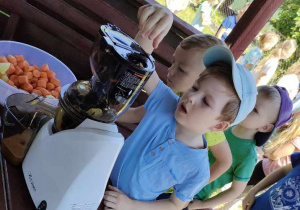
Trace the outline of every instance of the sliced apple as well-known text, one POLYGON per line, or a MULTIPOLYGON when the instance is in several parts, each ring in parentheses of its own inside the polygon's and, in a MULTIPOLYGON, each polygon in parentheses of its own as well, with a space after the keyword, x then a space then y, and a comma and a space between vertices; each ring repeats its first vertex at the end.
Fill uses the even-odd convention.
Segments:
POLYGON ((4 75, 0 75, 0 80, 1 78, 4 82, 8 82, 9 80, 9 79, 6 74, 2 74, 4 75))
POLYGON ((5 74, 6 72, 10 67, 10 63, 0 63, 0 74, 5 74))

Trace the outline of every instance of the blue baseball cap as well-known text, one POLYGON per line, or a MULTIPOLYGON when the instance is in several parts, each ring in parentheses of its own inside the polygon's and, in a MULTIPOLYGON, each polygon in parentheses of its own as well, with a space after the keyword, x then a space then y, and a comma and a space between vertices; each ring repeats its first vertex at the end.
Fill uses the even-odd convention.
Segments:
POLYGON ((241 102, 240 105, 239 110, 235 119, 230 125, 235 125, 243 121, 254 108, 256 103, 257 91, 256 84, 252 75, 248 70, 244 69, 242 65, 236 63, 234 58, 230 50, 223 46, 213 46, 204 53, 203 60, 205 66, 208 67, 217 62, 223 62, 230 65, 232 68, 233 83, 236 91, 241 102))

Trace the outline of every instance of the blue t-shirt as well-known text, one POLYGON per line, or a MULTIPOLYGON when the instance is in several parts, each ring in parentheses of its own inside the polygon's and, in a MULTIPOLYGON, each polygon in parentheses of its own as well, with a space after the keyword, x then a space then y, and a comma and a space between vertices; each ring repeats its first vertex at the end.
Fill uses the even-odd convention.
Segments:
POLYGON ((222 26, 226 29, 221 38, 221 40, 223 40, 224 41, 230 33, 235 26, 236 24, 236 15, 231 15, 233 16, 229 16, 224 19, 221 25, 222 26))
POLYGON ((253 47, 248 53, 244 55, 240 63, 245 67, 248 64, 252 64, 251 68, 247 69, 250 71, 252 71, 258 62, 261 58, 263 54, 262 53, 262 52, 259 47, 253 47))
POLYGON ((264 193, 256 198, 255 202, 251 209, 252 210, 300 210, 300 153, 294 153, 291 157, 292 166, 293 168, 285 177, 280 180, 274 185, 264 193))
POLYGON ((135 200, 148 201, 154 200, 162 193, 174 185, 174 191, 179 199, 183 201, 192 200, 194 195, 206 185, 209 179, 209 167, 208 154, 205 141, 205 149, 193 149, 180 142, 175 139, 175 132, 176 122, 174 115, 179 99, 179 97, 168 87, 160 81, 144 105, 146 113, 141 122, 125 142, 112 171, 111 178, 112 184, 118 188, 128 196, 135 200))

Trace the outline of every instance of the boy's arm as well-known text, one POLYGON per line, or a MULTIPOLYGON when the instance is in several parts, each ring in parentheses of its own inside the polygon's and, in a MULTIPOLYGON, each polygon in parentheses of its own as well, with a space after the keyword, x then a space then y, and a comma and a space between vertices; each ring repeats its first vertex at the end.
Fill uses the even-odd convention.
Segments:
POLYGON ((220 143, 216 145, 210 147, 210 149, 216 159, 216 160, 210 168, 210 178, 209 183, 213 181, 219 177, 228 170, 232 163, 232 156, 230 148, 228 142, 225 140, 220 143))
POLYGON ((110 191, 106 191, 104 197, 104 202, 105 206, 111 209, 116 210, 154 210, 152 209, 159 210, 180 210, 184 208, 187 204, 187 202, 184 202, 180 200, 180 199, 176 197, 175 193, 172 194, 170 199, 147 202, 133 200, 128 197, 123 193, 115 187, 109 186, 110 191))
POLYGON ((294 153, 297 149, 295 145, 290 142, 288 143, 283 145, 279 147, 271 153, 269 154, 265 154, 266 157, 272 160, 276 160, 282 157, 288 156, 294 153))
POLYGON ((140 107, 130 108, 122 115, 117 119, 117 122, 132 123, 139 123, 145 115, 146 111, 144 107, 145 106, 138 106, 140 107))
POLYGON ((197 209, 208 208, 212 208, 221 204, 232 201, 240 195, 241 195, 247 185, 247 182, 235 181, 234 179, 231 186, 228 190, 222 192, 215 196, 209 199, 202 201, 198 200, 194 200, 189 204, 188 209, 197 209))
MULTIPOLYGON (((135 39, 148 54, 151 54, 158 45, 169 31, 172 25, 173 21, 173 14, 167 8, 160 5, 146 5, 139 8, 138 14, 139 26, 140 30, 135 38, 135 39)), ((156 72, 153 73, 145 85, 144 88, 148 95, 150 95, 157 85, 159 81, 159 78, 156 72)))
POLYGON ((251 189, 244 199, 242 204, 243 210, 250 210, 252 205, 253 205, 255 198, 255 196, 258 192, 275 183, 288 174, 292 169, 292 165, 290 164, 278 169, 266 177, 251 189))
POLYGON ((266 73, 262 73, 257 79, 256 84, 257 86, 259 84, 261 79, 267 76, 267 74, 266 73))
POLYGON ((224 34, 225 30, 226 30, 224 26, 221 26, 216 35, 217 38, 221 39, 223 34, 224 34))

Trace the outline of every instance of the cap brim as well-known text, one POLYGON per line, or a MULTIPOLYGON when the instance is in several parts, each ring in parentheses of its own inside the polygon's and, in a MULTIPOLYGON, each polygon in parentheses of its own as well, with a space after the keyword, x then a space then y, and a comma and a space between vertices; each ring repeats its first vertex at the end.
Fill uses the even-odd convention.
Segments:
POLYGON ((223 62, 229 64, 231 67, 235 62, 234 57, 229 49, 223 46, 215 46, 211 47, 204 53, 203 60, 205 67, 209 67, 210 66, 214 63, 219 62, 223 62))
POLYGON ((232 69, 232 73, 233 81, 235 88, 237 94, 241 101, 241 104, 239 108, 239 111, 234 121, 231 125, 235 125, 245 119, 248 114, 252 111, 255 105, 257 92, 255 83, 253 77, 250 72, 244 69, 242 65, 236 63, 232 53, 229 49, 223 46, 213 46, 206 51, 203 57, 204 66, 208 67, 217 62, 222 62, 230 65, 232 69), (253 95, 253 97, 249 96, 253 95))

